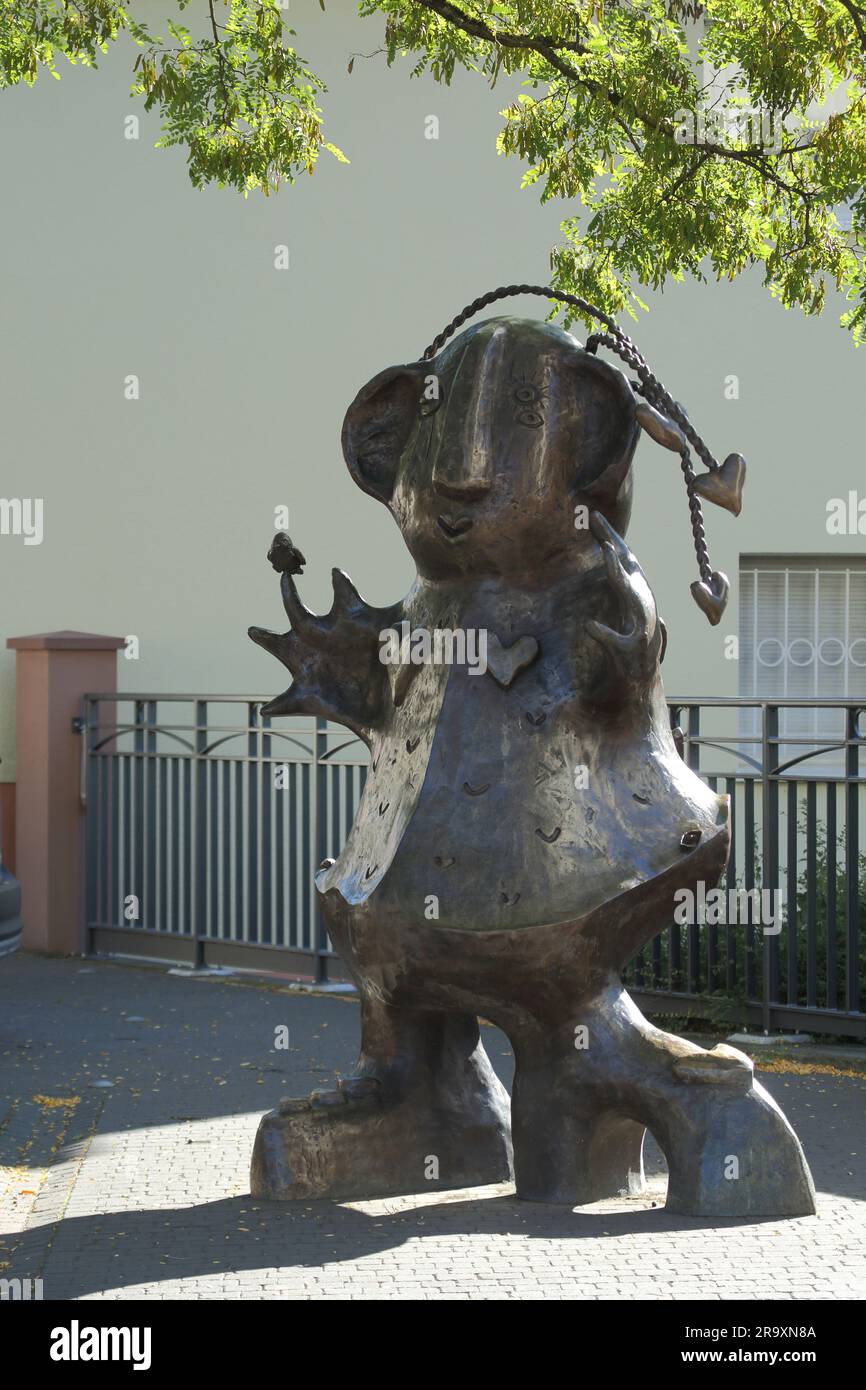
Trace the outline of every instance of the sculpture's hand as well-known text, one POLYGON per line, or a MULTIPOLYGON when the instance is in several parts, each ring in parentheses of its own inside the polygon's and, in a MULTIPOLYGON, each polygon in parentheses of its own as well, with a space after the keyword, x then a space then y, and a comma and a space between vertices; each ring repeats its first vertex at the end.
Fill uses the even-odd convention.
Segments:
POLYGON ((590 517, 590 530, 601 547, 608 579, 619 601, 622 617, 622 627, 620 631, 593 619, 587 621, 586 630, 593 639, 602 645, 620 668, 633 679, 651 675, 663 657, 666 638, 664 624, 659 619, 653 593, 639 563, 626 544, 600 512, 591 512, 590 517))
MULTIPOLYGON (((249 629, 250 638, 280 659, 295 677, 292 686, 262 707, 265 715, 315 714, 342 723, 365 738, 381 721, 387 687, 387 673, 378 658, 380 632, 393 618, 392 610, 374 610, 361 598, 348 576, 337 568, 332 571, 334 599, 330 612, 322 617, 311 612, 301 601, 293 575, 301 570, 297 563, 280 564, 282 599, 292 630, 282 634, 255 627, 249 629)), ((276 542, 269 555, 289 556, 289 545, 277 551, 276 542)))

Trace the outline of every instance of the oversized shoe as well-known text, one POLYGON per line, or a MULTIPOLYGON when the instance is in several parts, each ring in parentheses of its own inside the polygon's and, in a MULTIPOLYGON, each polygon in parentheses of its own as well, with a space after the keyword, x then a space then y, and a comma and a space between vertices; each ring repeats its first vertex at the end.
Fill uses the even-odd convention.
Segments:
POLYGON ((414 1094, 397 1101, 383 1099, 381 1083, 371 1076, 342 1080, 334 1091, 317 1091, 305 1100, 288 1100, 262 1118, 256 1135, 251 1168, 251 1192, 254 1197, 283 1200, 310 1199, 352 1200, 477 1186, 509 1181, 512 1168, 508 1097, 503 1088, 465 1104, 435 1105, 414 1094))
POLYGON ((690 1104, 681 1121, 673 1127, 666 1152, 670 1173, 666 1210, 680 1214, 713 1217, 794 1217, 816 1213, 814 1184, 799 1140, 781 1109, 755 1078, 752 1060, 738 1050, 721 1043, 708 1053, 679 1061, 672 1070, 688 1086, 690 1104))

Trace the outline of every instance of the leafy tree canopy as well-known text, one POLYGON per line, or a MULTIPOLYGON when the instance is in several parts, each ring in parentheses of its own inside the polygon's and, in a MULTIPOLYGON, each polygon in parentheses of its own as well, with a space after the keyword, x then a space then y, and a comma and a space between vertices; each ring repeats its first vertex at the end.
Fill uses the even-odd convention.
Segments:
MULTIPOLYGON (((733 278, 751 265, 762 265, 765 284, 785 305, 820 313, 829 283, 844 292, 851 306, 842 319, 859 343, 866 335, 866 198, 866 5, 847 0, 469 0, 360 0, 360 14, 385 22, 381 51, 389 64, 408 55, 413 69, 447 85, 460 67, 493 87, 503 75, 522 77, 521 93, 504 108, 499 150, 524 164, 523 185, 538 185, 542 199, 563 198, 572 206, 551 259, 554 283, 615 313, 635 313, 641 286, 661 287, 669 278, 733 278)), ((267 193, 304 172, 313 173, 323 148, 342 161, 342 151, 324 138, 321 100, 327 88, 299 55, 281 0, 178 0, 178 19, 165 21, 166 36, 157 36, 133 13, 142 0, 0 0, 0 86, 35 82, 42 70, 57 76, 59 59, 90 66, 123 33, 139 46, 131 87, 162 119, 161 145, 185 147, 191 182, 267 193)))

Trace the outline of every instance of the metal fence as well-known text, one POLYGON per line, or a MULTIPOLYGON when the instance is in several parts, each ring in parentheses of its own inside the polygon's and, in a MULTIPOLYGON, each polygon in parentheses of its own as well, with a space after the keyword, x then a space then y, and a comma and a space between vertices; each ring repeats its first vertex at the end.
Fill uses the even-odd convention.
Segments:
POLYGON ((672 725, 680 730, 683 757, 715 790, 731 796, 732 848, 724 882, 724 920, 669 926, 632 963, 625 977, 638 995, 656 1011, 723 1016, 745 1023, 866 1037, 863 991, 866 980, 866 771, 860 759, 866 736, 866 706, 854 700, 789 700, 782 702, 709 698, 698 701, 668 700, 672 725), (778 893, 780 919, 769 924, 759 911, 759 892, 778 893))
MULTIPOLYGON (((87 695, 82 726, 82 796, 86 801, 86 920, 89 948, 270 970, 321 980, 340 976, 318 909, 312 875, 323 859, 340 853, 366 777, 367 751, 360 739, 321 720, 281 720, 276 727, 260 713, 263 696, 87 695)), ((866 709, 855 701, 670 700, 669 707, 686 762, 715 788, 731 796, 733 843, 725 884, 728 908, 722 922, 671 923, 630 965, 626 979, 643 1006, 656 1012, 718 1014, 745 1023, 866 1037, 863 990, 866 973, 866 816, 861 815, 866 775, 859 758, 866 738, 866 709), (779 892, 784 921, 769 931, 754 907, 761 889, 779 892)))
POLYGON ((333 957, 319 913, 313 877, 323 858, 339 854, 366 779, 367 749, 357 737, 320 719, 282 721, 275 727, 259 712, 266 697, 171 695, 90 695, 85 698, 82 794, 86 802, 86 922, 90 948, 173 956, 197 964, 239 964, 326 980, 333 957))

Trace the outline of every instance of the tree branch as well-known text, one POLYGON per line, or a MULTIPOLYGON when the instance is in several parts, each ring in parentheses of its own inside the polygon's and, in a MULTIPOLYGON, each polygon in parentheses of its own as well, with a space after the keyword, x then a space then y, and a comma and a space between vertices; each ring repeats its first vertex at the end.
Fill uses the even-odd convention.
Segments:
MULTIPOLYGON (((494 30, 485 22, 467 14, 448 0, 416 0, 420 7, 437 14, 449 24, 470 36, 501 47, 535 52, 546 59, 555 70, 565 77, 595 94, 604 92, 601 85, 583 76, 571 65, 560 58, 556 50, 561 49, 583 56, 589 51, 578 41, 525 34, 513 34, 503 30, 494 30)), ((616 93, 606 93, 612 104, 618 104, 622 98, 616 93)))
POLYGON ((850 0, 839 0, 843 7, 850 15, 854 26, 856 30, 862 50, 866 55, 866 13, 850 0))
POLYGON ((547 49, 560 49, 584 56, 590 51, 578 40, 571 40, 543 35, 513 34, 506 30, 494 30, 485 22, 467 14, 448 0, 415 0, 424 8, 436 13, 447 22, 473 37, 505 47, 541 51, 540 45, 547 49))
POLYGON ((683 185, 694 177, 702 166, 712 157, 709 152, 703 151, 694 164, 682 172, 667 191, 660 197, 660 202, 666 203, 678 192, 683 185))
MULTIPOLYGON (((421 8, 437 14, 449 24, 470 36, 494 45, 533 52, 544 58, 559 74, 595 97, 602 97, 615 111, 617 121, 636 150, 640 152, 638 144, 623 115, 623 111, 640 123, 649 134, 662 134, 674 141, 676 129, 670 120, 654 118, 627 100, 623 94, 587 77, 558 55, 557 49, 563 49, 584 56, 589 51, 578 42, 528 34, 513 34, 491 28, 486 22, 469 15, 448 0, 414 0, 421 8)), ((732 150, 713 141, 690 142, 690 147, 709 156, 738 160, 759 158, 763 161, 776 157, 777 152, 769 151, 762 145, 740 150, 732 150)), ((796 152, 789 149, 778 154, 796 152)))
POLYGON ((226 80, 223 49, 219 38, 212 0, 208 0, 208 5, 216 57, 218 66, 223 97, 223 122, 224 128, 229 129, 232 123, 229 118, 228 109, 228 91, 226 80))

